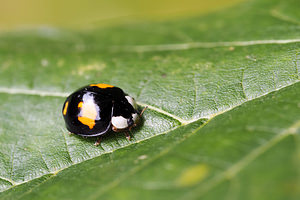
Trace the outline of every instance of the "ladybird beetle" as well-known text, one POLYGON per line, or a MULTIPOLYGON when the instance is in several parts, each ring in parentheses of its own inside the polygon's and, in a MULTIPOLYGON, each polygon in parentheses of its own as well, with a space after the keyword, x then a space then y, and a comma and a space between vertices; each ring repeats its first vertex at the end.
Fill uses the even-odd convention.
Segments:
MULTIPOLYGON (((138 112, 136 103, 134 99, 123 92, 123 90, 114 86, 106 84, 91 84, 79 89, 67 97, 67 98, 63 106, 62 113, 65 121, 66 127, 70 132, 80 136, 91 137, 95 137, 100 136, 112 130, 115 132, 125 131, 125 132, 136 126, 143 112, 146 108, 145 107, 141 113, 138 112)), ((95 145, 99 144, 101 141, 97 141, 95 145)), ((130 137, 127 132, 127 138, 130 139, 130 137)))

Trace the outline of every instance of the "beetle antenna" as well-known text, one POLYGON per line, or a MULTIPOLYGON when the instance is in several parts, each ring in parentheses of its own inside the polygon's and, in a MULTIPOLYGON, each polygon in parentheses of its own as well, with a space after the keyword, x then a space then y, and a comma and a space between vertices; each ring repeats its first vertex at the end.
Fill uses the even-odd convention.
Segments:
POLYGON ((147 105, 146 107, 144 107, 140 114, 140 118, 142 116, 144 112, 148 107, 147 105))

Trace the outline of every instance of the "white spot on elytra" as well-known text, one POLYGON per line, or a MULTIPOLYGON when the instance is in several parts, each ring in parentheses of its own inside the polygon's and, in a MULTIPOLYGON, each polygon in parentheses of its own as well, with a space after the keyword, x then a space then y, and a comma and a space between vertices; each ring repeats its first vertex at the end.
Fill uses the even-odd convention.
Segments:
POLYGON ((117 128, 118 129, 124 129, 128 127, 127 119, 125 119, 125 118, 121 116, 116 116, 118 117, 112 117, 112 120, 111 121, 113 126, 117 128))
POLYGON ((137 105, 134 99, 135 98, 133 98, 129 96, 125 96, 125 97, 128 101, 133 107, 135 109, 137 109, 137 105))
POLYGON ((132 114, 132 118, 135 124, 136 124, 139 119, 139 115, 137 113, 133 113, 135 114, 132 114))

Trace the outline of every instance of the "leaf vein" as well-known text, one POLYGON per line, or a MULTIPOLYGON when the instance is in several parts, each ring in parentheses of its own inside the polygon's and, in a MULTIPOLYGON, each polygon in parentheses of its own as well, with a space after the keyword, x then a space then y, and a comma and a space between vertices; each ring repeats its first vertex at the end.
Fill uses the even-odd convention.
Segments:
POLYGON ((37 149, 40 155, 40 156, 42 159, 46 167, 48 172, 50 172, 50 170, 44 157, 43 156, 41 151, 39 147, 37 149))
POLYGON ((62 133, 65 143, 66 147, 66 151, 68 155, 69 158, 68 158, 71 164, 74 164, 74 162, 72 158, 70 153, 68 143, 67 145, 67 140, 63 131, 62 133))
POLYGON ((16 184, 13 180, 0 176, 0 180, 1 179, 10 183, 11 185, 12 183, 12 186, 16 185, 16 184))
POLYGON ((274 9, 270 11, 270 15, 273 17, 282 21, 294 24, 300 25, 300 22, 295 19, 294 19, 289 16, 283 14, 277 10, 275 9, 274 9))
POLYGON ((11 171, 10 174, 12 180, 13 178, 13 174, 14 162, 14 158, 16 147, 16 145, 14 145, 12 151, 11 155, 12 153, 11 157, 11 171))
POLYGON ((148 45, 118 46, 114 46, 110 49, 113 51, 138 52, 145 52, 166 51, 173 51, 184 50, 200 48, 212 48, 221 47, 242 46, 250 46, 254 45, 273 44, 283 44, 296 43, 300 42, 300 38, 296 38, 294 39, 289 39, 267 40, 261 40, 243 41, 239 41, 217 42, 200 42, 186 43, 168 44, 148 45))

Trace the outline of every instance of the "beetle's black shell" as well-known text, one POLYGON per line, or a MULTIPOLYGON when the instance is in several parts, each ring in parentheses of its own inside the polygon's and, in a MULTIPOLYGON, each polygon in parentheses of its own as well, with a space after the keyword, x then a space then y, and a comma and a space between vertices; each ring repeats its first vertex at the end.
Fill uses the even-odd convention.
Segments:
POLYGON ((128 119, 132 118, 132 113, 138 113, 127 100, 125 97, 126 94, 120 88, 111 86, 112 87, 101 88, 94 86, 89 85, 82 88, 76 91, 69 96, 66 100, 63 107, 63 114, 65 122, 67 128, 70 132, 78 135, 91 137, 96 136, 102 135, 106 133, 111 130, 111 120, 112 116, 122 116, 128 119), (80 102, 88 102, 86 101, 92 102, 97 110, 97 115, 94 120, 95 121, 94 126, 90 127, 79 120, 81 107, 80 109, 79 106, 80 102))

